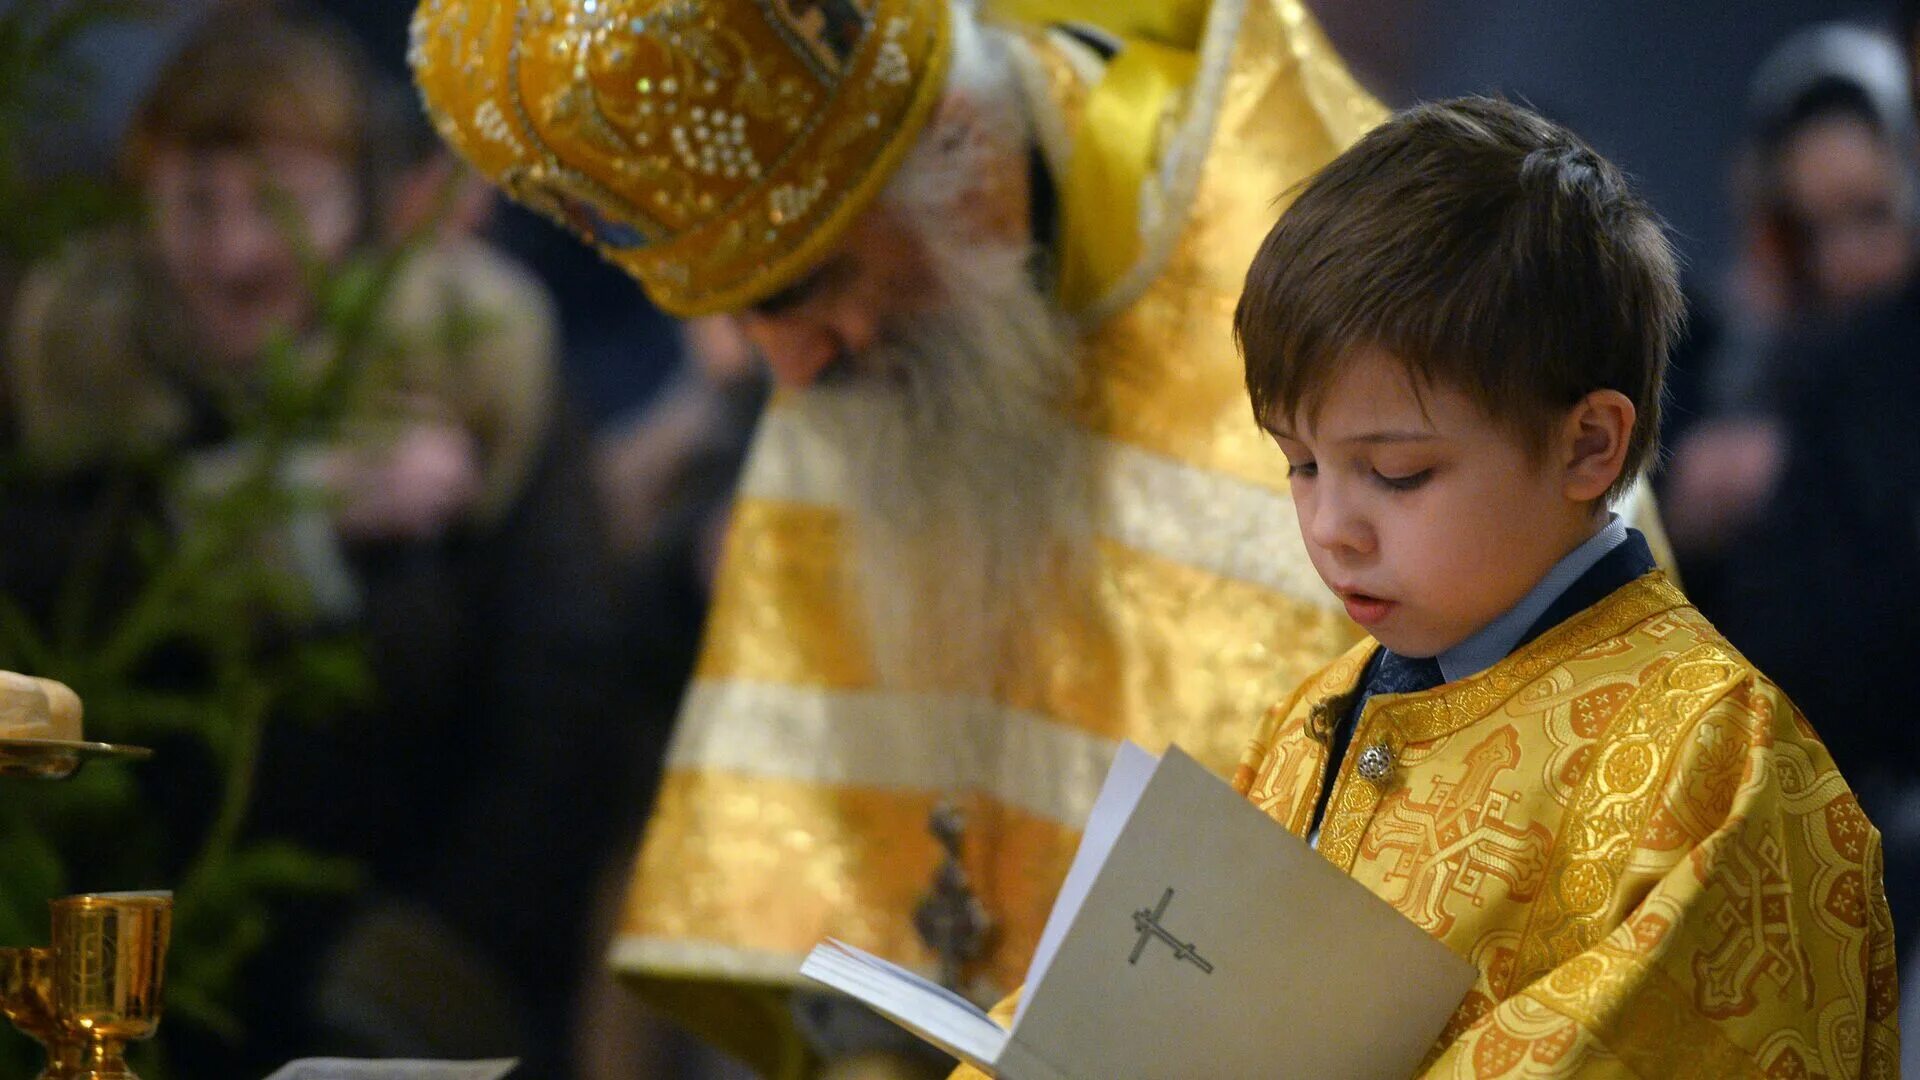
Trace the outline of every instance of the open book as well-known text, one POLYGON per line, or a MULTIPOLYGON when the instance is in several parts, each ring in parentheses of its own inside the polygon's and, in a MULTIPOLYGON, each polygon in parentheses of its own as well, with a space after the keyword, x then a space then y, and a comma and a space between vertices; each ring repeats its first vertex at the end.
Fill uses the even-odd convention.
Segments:
POLYGON ((835 940, 814 948, 801 973, 851 995, 952 1055, 1006 1080, 1094 1080, 1100 1078, 1323 1076, 1405 1078, 1414 1071, 1475 979, 1475 969, 1277 824, 1176 747, 1158 759, 1131 743, 1123 745, 1095 804, 1074 861, 1041 936, 1010 1032, 970 1002, 907 970, 835 940))

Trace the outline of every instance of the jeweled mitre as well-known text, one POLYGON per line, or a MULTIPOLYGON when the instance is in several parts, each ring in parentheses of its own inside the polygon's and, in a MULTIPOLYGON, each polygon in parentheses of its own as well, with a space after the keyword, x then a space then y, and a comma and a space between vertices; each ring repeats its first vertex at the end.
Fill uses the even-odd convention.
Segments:
POLYGON ((741 308, 782 289, 820 259, 868 204, 917 137, 942 88, 948 52, 949 0, 423 0, 414 16, 410 59, 425 105, 448 144, 514 198, 570 228, 638 279, 661 308, 683 317, 741 308))

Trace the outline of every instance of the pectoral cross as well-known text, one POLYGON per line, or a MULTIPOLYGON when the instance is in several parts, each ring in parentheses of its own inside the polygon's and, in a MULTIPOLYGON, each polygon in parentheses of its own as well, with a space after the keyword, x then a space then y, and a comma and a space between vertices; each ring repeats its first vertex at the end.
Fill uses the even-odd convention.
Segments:
POLYGON ((1129 958, 1129 964, 1137 964, 1149 942, 1156 938, 1173 947, 1175 961, 1188 961, 1209 975, 1213 972, 1213 965, 1198 954, 1194 944, 1180 941, 1159 922, 1169 906, 1175 890, 1169 886, 1156 907, 1150 910, 1144 908, 1134 912, 1133 919, 1139 937, 1129 958))
POLYGON ((984 905, 974 894, 960 857, 965 827, 964 813, 950 802, 942 802, 929 817, 929 830, 946 851, 936 871, 930 891, 917 903, 913 922, 921 938, 939 957, 939 982, 949 989, 960 991, 963 967, 987 953, 997 927, 984 905))

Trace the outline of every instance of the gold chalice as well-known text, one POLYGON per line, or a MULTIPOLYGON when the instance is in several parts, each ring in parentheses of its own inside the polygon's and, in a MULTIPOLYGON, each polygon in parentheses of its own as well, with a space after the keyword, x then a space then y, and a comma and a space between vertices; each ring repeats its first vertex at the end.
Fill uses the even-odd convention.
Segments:
MULTIPOLYGON (((51 901, 51 945, 43 947, 0 948, 0 1014, 45 1047, 49 1061, 39 1080, 139 1080, 123 1060, 125 1043, 150 1037, 158 1027, 164 962, 170 934, 173 895, 167 892, 79 894, 51 901)), ((149 750, 83 741, 81 699, 68 687, 56 681, 0 670, 0 776, 56 780, 69 778, 82 762, 97 757, 146 757, 149 750)))
POLYGON ((125 1044, 152 1036, 159 1022, 163 970, 170 932, 172 898, 169 892, 79 894, 52 901, 52 945, 42 948, 0 949, 0 1009, 17 1027, 47 1047, 49 1063, 39 1080, 139 1080, 123 1060, 125 1044))

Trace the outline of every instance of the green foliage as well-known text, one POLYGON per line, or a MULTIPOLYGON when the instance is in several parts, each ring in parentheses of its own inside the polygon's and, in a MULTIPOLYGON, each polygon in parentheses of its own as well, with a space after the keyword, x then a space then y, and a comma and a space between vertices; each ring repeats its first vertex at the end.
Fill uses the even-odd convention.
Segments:
MULTIPOLYGON (((317 366, 285 340, 265 358, 272 391, 230 417, 248 456, 238 479, 212 492, 186 488, 179 461, 158 461, 147 478, 170 492, 169 504, 190 506, 191 529, 171 530, 158 520, 133 518, 131 551, 121 528, 87 529, 102 543, 74 551, 51 618, 37 623, 18 600, 0 593, 0 667, 54 677, 71 685, 86 702, 88 738, 135 744, 200 744, 219 777, 213 817, 202 837, 177 837, 146 801, 130 770, 169 768, 165 754, 144 765, 95 764, 64 785, 0 780, 0 943, 29 943, 45 939, 46 900, 71 888, 173 887, 177 895, 167 991, 168 1027, 191 1026, 238 1038, 234 996, 241 967, 269 939, 277 898, 353 888, 356 868, 282 843, 243 836, 262 734, 267 723, 316 722, 368 698, 371 680, 359 642, 349 638, 286 634, 305 617, 305 592, 251 553, 259 535, 310 506, 280 482, 295 444, 336 431, 384 352, 375 332, 378 313, 405 251, 396 249, 317 277, 332 355, 317 366), (153 683, 156 662, 186 654, 205 672, 186 686, 153 683), (141 564, 131 596, 110 596, 102 580, 115 558, 130 555, 141 564), (164 880, 166 851, 193 851, 177 880, 164 880), (72 881, 75 865, 87 866, 95 881, 72 881)), ((108 496, 98 512, 125 521, 124 505, 108 496)), ((7 1067, 13 1043, 0 1044, 0 1075, 25 1075, 7 1067)))
MULTIPOLYGON (((190 836, 156 809, 135 771, 177 768, 166 753, 145 764, 95 764, 64 784, 0 779, 0 945, 40 943, 47 937, 47 900, 75 889, 174 888, 176 907, 160 1048, 143 1048, 138 1067, 151 1080, 166 1076, 166 1032, 187 1027, 238 1038, 237 976, 275 930, 275 906, 289 897, 353 889, 359 877, 355 866, 245 832, 263 733, 269 723, 319 723, 368 698, 372 687, 362 646, 352 638, 288 632, 308 616, 305 591, 255 554, 258 538, 313 505, 282 482, 295 446, 336 435, 393 348, 380 334, 382 306, 408 250, 404 246, 359 257, 343 267, 310 266, 328 355, 316 364, 310 350, 283 336, 264 357, 264 394, 230 403, 229 421, 246 453, 236 478, 212 491, 189 486, 180 459, 153 460, 104 491, 69 558, 52 609, 36 616, 21 599, 0 593, 0 667, 58 678, 83 696, 89 739, 190 749, 212 763, 211 819, 190 836), (174 528, 133 494, 157 489, 192 527, 174 528), (181 656, 190 657, 191 679, 176 676, 181 656), (131 564, 133 589, 114 587, 131 564)), ((124 207, 124 201, 90 181, 31 187, 18 158, 35 84, 60 70, 54 56, 86 26, 136 10, 123 0, 18 0, 0 8, 0 206, 0 260, 48 253, 69 232, 124 207)), ((0 1031, 0 1076, 31 1076, 39 1051, 10 1030, 0 1031)), ((0 460, 0 514, 19 504, 8 489, 35 482, 29 462, 0 460)))

